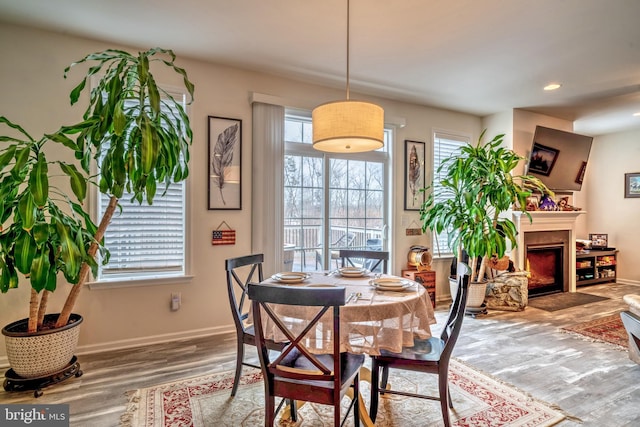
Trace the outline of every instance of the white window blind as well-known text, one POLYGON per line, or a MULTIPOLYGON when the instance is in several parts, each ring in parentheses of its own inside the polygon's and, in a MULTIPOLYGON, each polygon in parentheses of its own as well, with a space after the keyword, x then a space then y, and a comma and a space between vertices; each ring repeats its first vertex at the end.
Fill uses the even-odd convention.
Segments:
MULTIPOLYGON (((453 156, 459 155, 461 147, 469 142, 469 138, 464 136, 449 134, 435 131, 434 136, 433 163, 433 190, 436 195, 435 201, 440 202, 446 199, 446 195, 443 195, 441 189, 440 182, 446 175, 449 169, 443 168, 438 171, 443 160, 453 156)), ((448 256, 453 255, 453 251, 448 245, 448 233, 443 231, 440 235, 433 234, 433 240, 434 254, 438 256, 448 256)))
MULTIPOLYGON (((164 184, 159 184, 157 193, 151 206, 144 200, 142 204, 132 200, 131 194, 125 192, 119 202, 123 209, 117 209, 105 234, 105 245, 110 251, 109 264, 100 267, 98 280, 141 279, 166 276, 185 275, 185 205, 185 181, 171 184, 164 195, 164 184)), ((98 211, 101 217, 110 199, 104 194, 99 194, 98 211)), ((181 93, 170 94, 177 100, 182 99, 184 108, 186 95, 181 93)), ((166 103, 161 106, 166 109, 166 103)))

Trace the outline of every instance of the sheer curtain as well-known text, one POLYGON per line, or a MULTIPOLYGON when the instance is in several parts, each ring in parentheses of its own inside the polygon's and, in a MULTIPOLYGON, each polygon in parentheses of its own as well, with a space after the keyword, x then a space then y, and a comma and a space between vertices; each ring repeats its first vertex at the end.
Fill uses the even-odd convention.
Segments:
POLYGON ((252 198, 252 253, 264 253, 265 257, 263 266, 265 275, 269 276, 283 269, 283 197, 282 190, 283 186, 284 154, 284 106, 275 105, 258 102, 253 102, 252 107, 253 113, 252 198))

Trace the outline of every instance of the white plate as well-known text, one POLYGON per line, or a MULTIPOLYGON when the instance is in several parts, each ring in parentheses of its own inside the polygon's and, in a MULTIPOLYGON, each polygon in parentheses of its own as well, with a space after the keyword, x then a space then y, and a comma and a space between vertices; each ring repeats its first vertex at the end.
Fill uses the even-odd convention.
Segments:
POLYGON ((327 288, 338 287, 337 285, 331 284, 323 284, 316 283, 312 284, 305 285, 306 287, 310 287, 327 288))
POLYGON ((302 282, 310 277, 309 273, 295 272, 284 272, 280 273, 274 274, 271 278, 276 281, 282 283, 298 283, 302 282))
POLYGON ((369 270, 365 268, 355 267, 343 267, 338 269, 338 273, 342 276, 347 277, 362 277, 370 272, 369 271, 369 270))
POLYGON ((403 291, 413 287, 417 284, 412 281, 405 279, 382 278, 380 279, 371 280, 370 283, 374 288, 382 290, 399 291, 403 291))

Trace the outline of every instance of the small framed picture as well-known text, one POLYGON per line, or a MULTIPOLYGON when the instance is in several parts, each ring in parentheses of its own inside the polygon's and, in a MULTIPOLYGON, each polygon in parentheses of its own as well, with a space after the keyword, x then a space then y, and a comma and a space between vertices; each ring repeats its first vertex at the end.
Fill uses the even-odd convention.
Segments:
POLYGON ((240 210, 242 195, 241 167, 242 161, 242 120, 213 116, 209 116, 208 131, 208 210, 240 210))
POLYGON ((640 198, 640 173, 625 173, 625 198, 640 198))
POLYGON ((551 172, 559 154, 559 150, 534 142, 528 170, 531 172, 546 176, 549 176, 551 172))
POLYGON ((608 247, 608 235, 606 234, 589 234, 589 240, 591 240, 591 248, 594 249, 604 249, 608 247))
POLYGON ((423 142, 405 140, 405 181, 404 210, 419 210, 424 202, 425 192, 419 191, 425 187, 425 150, 426 144, 423 142))
POLYGON ((575 182, 579 184, 582 184, 583 182, 586 169, 587 163, 586 161, 583 161, 576 177, 575 182))

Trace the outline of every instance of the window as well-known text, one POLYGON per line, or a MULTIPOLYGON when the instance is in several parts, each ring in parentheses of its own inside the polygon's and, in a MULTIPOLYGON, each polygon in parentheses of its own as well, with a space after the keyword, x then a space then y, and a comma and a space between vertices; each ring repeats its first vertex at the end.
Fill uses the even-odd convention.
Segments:
MULTIPOLYGON (((125 193, 119 201, 122 209, 116 211, 105 234, 105 244, 110 252, 109 264, 99 268, 98 281, 130 280, 182 276, 186 273, 185 258, 186 244, 185 240, 186 232, 185 227, 186 181, 171 184, 163 196, 164 187, 160 187, 152 205, 148 205, 144 200, 142 204, 132 200, 131 194, 125 193)), ((99 193, 97 211, 100 219, 109 201, 109 197, 99 193)), ((186 94, 170 92, 176 100, 182 99, 182 105, 186 109, 186 94)), ((163 109, 168 107, 163 104, 163 109)))
MULTIPOLYGON (((446 196, 441 195, 439 182, 447 174, 448 170, 444 168, 438 171, 443 160, 450 157, 459 155, 461 147, 469 142, 469 138, 464 136, 449 134, 435 131, 434 136, 433 163, 433 190, 434 194, 440 194, 435 200, 437 202, 444 200, 446 196)), ((453 250, 448 245, 448 234, 444 232, 439 235, 433 234, 433 251, 435 256, 449 256, 453 255, 453 250)))
POLYGON ((391 138, 391 130, 385 130, 385 147, 373 152, 342 155, 320 152, 312 148, 312 124, 308 117, 285 115, 284 201, 284 258, 285 268, 303 271, 336 268, 339 248, 344 248, 380 250, 389 246, 384 244, 387 209, 388 148, 391 138))

